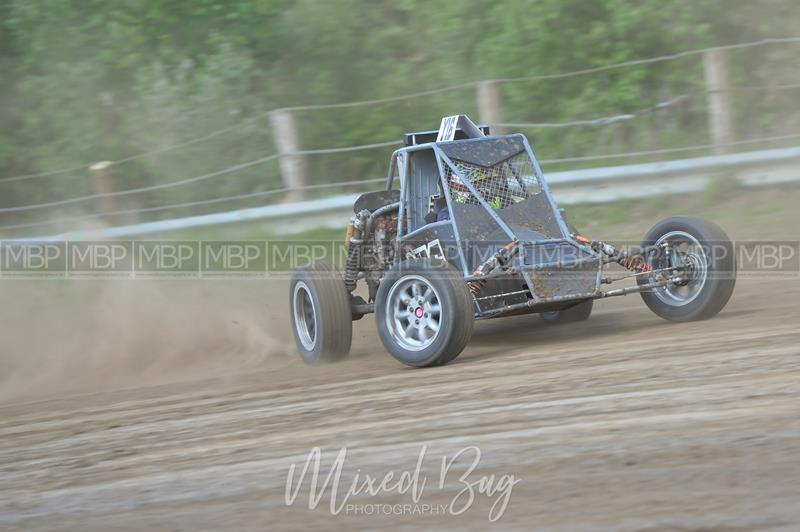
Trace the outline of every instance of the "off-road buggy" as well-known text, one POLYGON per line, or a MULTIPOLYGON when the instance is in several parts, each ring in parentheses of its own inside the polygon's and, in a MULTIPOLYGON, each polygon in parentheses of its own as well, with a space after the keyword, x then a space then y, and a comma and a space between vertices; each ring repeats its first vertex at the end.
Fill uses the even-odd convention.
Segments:
POLYGON ((325 262, 296 269, 290 288, 291 317, 298 350, 305 361, 334 360, 349 354, 353 322, 372 312, 383 345, 399 362, 418 367, 442 365, 456 358, 470 339, 474 320, 538 312, 547 323, 577 322, 589 318, 594 299, 639 292, 652 312, 671 321, 702 320, 717 314, 729 300, 735 284, 735 264, 732 244, 724 232, 713 223, 686 217, 672 217, 659 222, 645 235, 641 246, 621 248, 585 237, 570 225, 557 207, 525 135, 490 135, 487 126, 476 126, 464 115, 443 118, 439 131, 406 134, 404 147, 392 153, 386 190, 363 194, 355 203, 353 217, 348 227, 346 264, 341 275, 325 262), (625 280, 622 287, 606 289, 604 285, 625 280), (355 294, 359 280, 366 284, 362 295, 355 294))

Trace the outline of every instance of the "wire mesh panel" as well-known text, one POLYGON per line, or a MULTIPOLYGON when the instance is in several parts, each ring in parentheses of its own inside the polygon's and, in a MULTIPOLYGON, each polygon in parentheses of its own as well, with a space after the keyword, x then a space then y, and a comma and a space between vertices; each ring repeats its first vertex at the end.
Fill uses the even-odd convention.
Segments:
POLYGON ((530 160, 527 153, 523 152, 489 167, 482 166, 455 159, 453 162, 459 173, 454 173, 448 165, 445 169, 445 178, 453 199, 456 203, 471 204, 479 204, 478 200, 467 187, 464 181, 468 180, 487 203, 497 210, 501 210, 523 201, 542 191, 530 160))
POLYGON ((522 141, 521 135, 508 137, 488 138, 449 143, 444 143, 440 146, 453 165, 444 164, 444 180, 452 198, 455 217, 462 233, 477 238, 486 238, 492 235, 502 239, 508 236, 506 229, 495 235, 500 228, 497 219, 491 218, 491 210, 515 231, 518 239, 560 238, 565 236, 559 224, 558 216, 536 173, 533 162, 522 141), (492 209, 486 210, 475 193, 492 209), (468 184, 477 192, 471 191, 468 184))

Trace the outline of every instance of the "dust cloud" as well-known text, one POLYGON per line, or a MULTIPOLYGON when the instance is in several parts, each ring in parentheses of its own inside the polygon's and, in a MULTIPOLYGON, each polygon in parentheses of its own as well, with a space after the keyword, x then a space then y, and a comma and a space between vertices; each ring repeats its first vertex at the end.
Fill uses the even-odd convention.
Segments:
POLYGON ((290 356, 287 329, 285 282, 260 280, 3 280, 0 285, 3 303, 0 307, 0 401, 6 402, 65 393, 88 393, 113 389, 163 384, 178 381, 235 374, 252 369, 263 369, 272 361, 290 356))

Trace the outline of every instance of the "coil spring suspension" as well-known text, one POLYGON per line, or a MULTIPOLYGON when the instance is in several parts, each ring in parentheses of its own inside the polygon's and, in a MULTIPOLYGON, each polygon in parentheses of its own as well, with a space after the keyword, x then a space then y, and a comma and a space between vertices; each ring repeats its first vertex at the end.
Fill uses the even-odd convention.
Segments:
POLYGON ((351 241, 349 244, 347 258, 343 277, 344 279, 345 286, 348 292, 353 292, 357 286, 359 259, 360 261, 360 250, 361 252, 360 242, 355 242, 351 241))
POLYGON ((630 271, 638 274, 651 272, 652 268, 642 256, 637 254, 631 255, 620 254, 616 248, 610 244, 592 240, 582 235, 572 233, 571 236, 579 243, 588 245, 597 251, 601 251, 611 259, 630 271))
POLYGON ((348 243, 347 258, 343 277, 346 289, 352 293, 356 288, 358 276, 358 268, 361 257, 362 247, 362 237, 366 222, 370 214, 369 210, 363 210, 352 218, 348 226, 346 239, 348 243))
MULTIPOLYGON (((474 271, 473 275, 479 277, 487 275, 497 268, 505 268, 511 258, 517 251, 518 241, 515 239, 508 243, 491 257, 483 263, 474 271)), ((467 282, 470 292, 474 295, 478 295, 487 283, 488 279, 478 279, 467 282)))
POLYGON ((652 267, 640 255, 622 256, 617 262, 623 267, 635 273, 646 273, 652 271, 652 267))

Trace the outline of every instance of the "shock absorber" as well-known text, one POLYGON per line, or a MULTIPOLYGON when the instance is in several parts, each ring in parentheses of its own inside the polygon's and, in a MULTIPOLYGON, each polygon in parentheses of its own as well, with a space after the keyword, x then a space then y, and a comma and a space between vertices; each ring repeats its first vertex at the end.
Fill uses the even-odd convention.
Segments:
MULTIPOLYGON (((504 267, 515 252, 518 242, 516 239, 507 244, 486 261, 479 265, 477 269, 473 272, 473 276, 480 277, 486 276, 499 266, 504 267)), ((486 278, 467 282, 470 292, 474 295, 478 295, 487 282, 486 278)))
POLYGON ((346 289, 350 292, 356 289, 357 284, 359 263, 360 263, 363 231, 370 212, 365 209, 353 216, 347 230, 348 250, 345 268, 343 276, 346 289))
POLYGON ((621 265, 627 269, 635 273, 646 273, 652 271, 652 267, 644 259, 641 255, 629 255, 627 256, 622 256, 616 261, 621 265))
POLYGON ((611 259, 630 271, 637 273, 646 273, 652 271, 652 267, 646 261, 641 254, 627 254, 619 251, 612 245, 604 242, 592 240, 584 236, 577 234, 571 234, 572 238, 576 241, 582 244, 588 245, 596 251, 601 251, 611 259))

